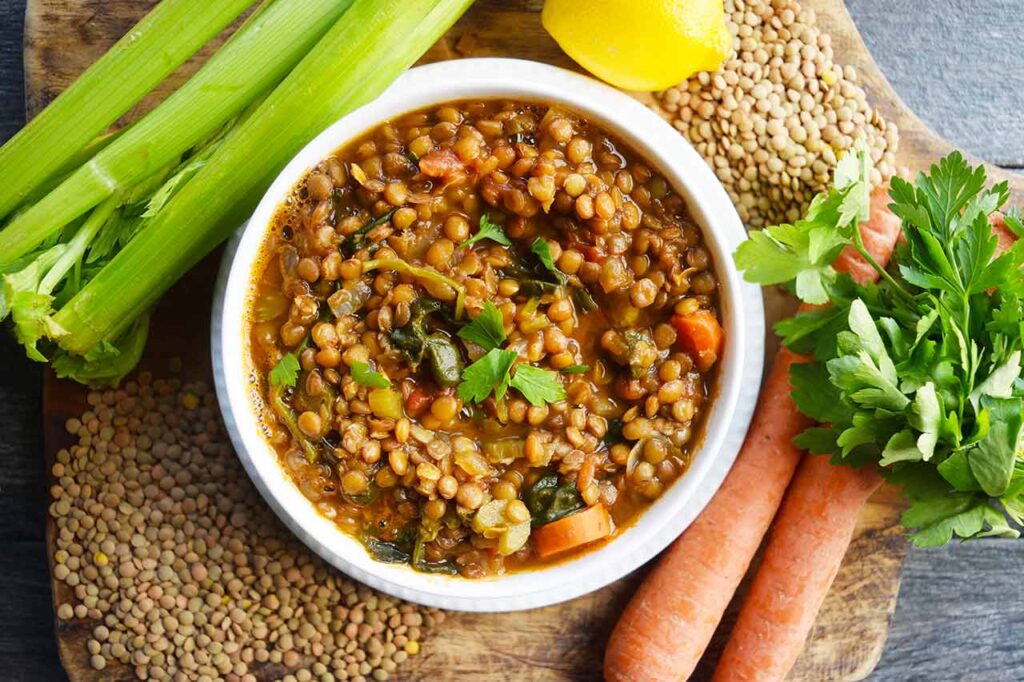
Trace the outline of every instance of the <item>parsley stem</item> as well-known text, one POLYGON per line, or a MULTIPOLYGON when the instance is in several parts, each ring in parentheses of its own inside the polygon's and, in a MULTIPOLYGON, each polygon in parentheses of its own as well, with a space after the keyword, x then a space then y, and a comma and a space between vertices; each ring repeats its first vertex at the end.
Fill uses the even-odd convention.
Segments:
POLYGON ((853 246, 858 252, 879 274, 884 279, 904 298, 909 302, 913 300, 913 295, 898 283, 877 261, 867 250, 864 245, 862 235, 859 229, 855 229, 853 246))
POLYGON ((362 266, 362 272, 366 273, 375 270, 392 270, 435 283, 448 286, 456 293, 456 300, 454 313, 456 320, 460 319, 464 310, 466 291, 464 286, 459 282, 429 267, 412 265, 401 259, 396 257, 365 261, 362 266))

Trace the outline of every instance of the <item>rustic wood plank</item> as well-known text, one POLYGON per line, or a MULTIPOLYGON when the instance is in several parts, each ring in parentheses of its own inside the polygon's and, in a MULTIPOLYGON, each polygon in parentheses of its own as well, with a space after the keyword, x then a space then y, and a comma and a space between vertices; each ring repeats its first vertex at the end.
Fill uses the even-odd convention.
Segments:
POLYGON ((901 601, 885 652, 879 665, 879 680, 940 680, 963 679, 994 681, 1020 680, 1024 674, 1024 621, 1020 610, 1024 600, 1024 585, 1019 578, 1024 572, 1024 542, 1017 540, 988 540, 963 544, 951 544, 940 548, 912 551, 904 569, 904 584, 901 601))

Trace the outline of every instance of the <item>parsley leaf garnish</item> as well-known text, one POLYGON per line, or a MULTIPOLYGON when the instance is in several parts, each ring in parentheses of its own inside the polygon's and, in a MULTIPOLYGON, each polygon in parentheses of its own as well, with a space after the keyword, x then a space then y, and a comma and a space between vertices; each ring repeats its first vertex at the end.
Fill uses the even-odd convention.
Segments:
POLYGON ((558 377, 557 373, 529 365, 520 365, 516 369, 511 381, 511 386, 520 392, 532 405, 537 406, 561 401, 566 399, 566 393, 558 377))
POLYGON ((477 344, 486 350, 498 348, 504 343, 506 336, 504 329, 504 320, 502 314, 492 302, 487 301, 478 316, 458 331, 459 337, 477 344))
POLYGON ((584 364, 578 364, 561 368, 559 371, 563 374, 582 374, 588 372, 591 366, 584 364))
POLYGON ((368 363, 359 361, 353 361, 349 367, 351 375, 354 381, 359 384, 366 387, 380 389, 391 387, 391 381, 382 373, 371 370, 368 363))
POLYGON ((536 406, 561 401, 567 397, 557 373, 525 364, 518 365, 513 372, 513 367, 518 356, 516 351, 494 348, 463 371, 462 380, 457 389, 457 393, 464 401, 478 403, 484 401, 492 392, 497 400, 502 400, 510 386, 520 392, 531 404, 536 406))
POLYGON ((478 403, 483 401, 493 392, 499 401, 506 394, 510 381, 509 373, 518 355, 515 351, 493 348, 463 371, 462 380, 457 389, 458 396, 464 401, 478 403))
POLYGON ((460 248, 468 247, 484 239, 488 239, 509 248, 512 244, 500 226, 492 222, 487 214, 482 214, 480 219, 478 232, 467 239, 460 244, 460 248))
POLYGON ((562 274, 554 264, 550 249, 550 246, 546 240, 537 237, 532 243, 530 248, 532 253, 536 255, 544 267, 553 273, 562 274))
POLYGON ((293 353, 285 353, 269 373, 269 381, 271 385, 275 387, 288 386, 294 386, 297 380, 297 376, 300 366, 297 356, 293 353))

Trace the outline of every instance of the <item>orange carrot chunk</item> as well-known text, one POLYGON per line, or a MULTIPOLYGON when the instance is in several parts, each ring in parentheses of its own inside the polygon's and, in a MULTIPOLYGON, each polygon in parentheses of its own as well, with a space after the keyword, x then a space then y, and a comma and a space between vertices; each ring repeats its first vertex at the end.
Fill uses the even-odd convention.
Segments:
POLYGON ((611 533, 611 521, 607 509, 600 503, 538 528, 532 533, 533 545, 539 556, 543 558, 582 546, 606 537, 611 533))
POLYGON ((671 322, 679 336, 680 345, 693 359, 698 368, 702 371, 706 371, 714 365, 721 353, 724 337, 723 331, 718 321, 710 311, 704 310, 699 310, 691 314, 685 315, 673 315, 671 322))

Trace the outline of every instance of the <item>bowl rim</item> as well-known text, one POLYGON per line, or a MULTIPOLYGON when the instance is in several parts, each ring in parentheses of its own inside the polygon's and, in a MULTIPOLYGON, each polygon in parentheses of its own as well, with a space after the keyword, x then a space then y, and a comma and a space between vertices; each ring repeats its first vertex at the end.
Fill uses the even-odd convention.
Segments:
POLYGON ((759 390, 764 360, 764 312, 760 288, 742 281, 730 257, 746 234, 734 207, 712 170, 678 132, 634 98, 581 74, 536 62, 495 57, 446 61, 417 67, 403 74, 381 96, 332 124, 299 152, 277 176, 246 225, 236 232, 225 249, 215 290, 211 329, 211 354, 218 400, 229 436, 251 481, 284 524, 308 547, 348 576, 393 596, 420 604, 455 610, 491 612, 520 610, 563 602, 608 585, 650 560, 686 529, 721 485, 745 438, 759 390), (476 580, 419 573, 404 565, 386 564, 372 559, 361 544, 319 513, 283 471, 273 450, 260 433, 251 394, 248 342, 242 319, 251 294, 251 275, 275 209, 305 172, 335 150, 384 121, 411 111, 452 100, 508 98, 561 104, 588 117, 615 134, 666 177, 686 201, 692 217, 700 224, 719 276, 727 337, 716 395, 706 419, 706 434, 687 473, 673 484, 618 537, 599 548, 547 567, 476 580))

